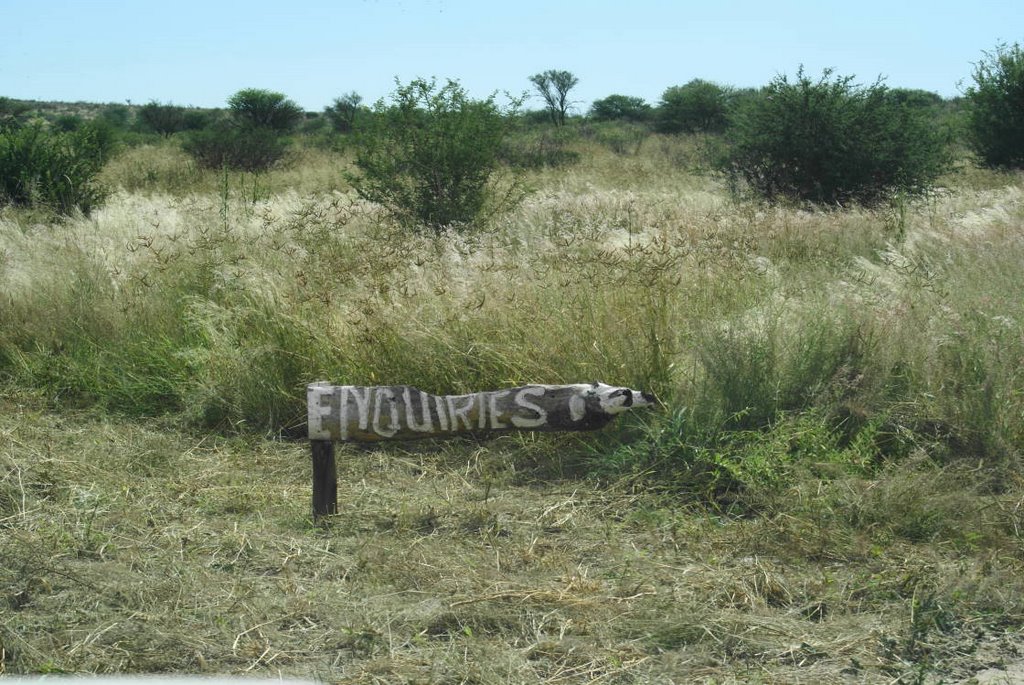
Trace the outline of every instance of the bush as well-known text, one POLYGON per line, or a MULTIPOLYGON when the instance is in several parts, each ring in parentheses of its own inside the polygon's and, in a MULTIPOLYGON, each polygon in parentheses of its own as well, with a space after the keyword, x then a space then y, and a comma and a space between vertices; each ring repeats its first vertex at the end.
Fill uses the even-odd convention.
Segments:
POLYGON ((597 121, 611 121, 624 120, 630 122, 642 122, 650 119, 651 107, 642 98, 615 94, 593 102, 590 112, 590 117, 597 121))
POLYGON ((238 91, 228 99, 228 103, 232 116, 237 123, 245 127, 269 129, 279 134, 290 132, 304 117, 303 111, 297 104, 280 93, 262 89, 249 88, 238 91))
POLYGON ((21 127, 31 116, 31 108, 28 104, 5 97, 0 97, 0 132, 11 130, 21 127))
POLYGON ((735 118, 733 145, 726 162, 731 172, 742 177, 757 193, 768 199, 786 198, 824 204, 877 203, 897 192, 912 194, 924 191, 948 166, 949 158, 943 137, 922 108, 903 106, 880 81, 866 88, 854 85, 852 77, 834 77, 830 69, 814 82, 799 69, 795 83, 780 75, 756 98, 748 100, 735 118))
POLYGON ((138 113, 139 121, 148 130, 166 137, 178 132, 185 130, 185 108, 170 104, 161 104, 154 100, 140 107, 138 113))
POLYGON ((282 159, 286 151, 286 145, 274 131, 264 128, 251 128, 234 126, 227 122, 222 122, 209 128, 192 133, 183 144, 184 150, 192 156, 200 167, 211 169, 227 168, 240 171, 259 172, 268 170, 282 159))
POLYGON ((107 194, 96 182, 96 177, 111 154, 112 144, 108 129, 99 126, 85 125, 73 132, 50 132, 39 123, 0 133, 0 202, 20 206, 45 208, 66 216, 77 209, 86 214, 100 204, 107 194))
POLYGON ((682 86, 674 86, 667 89, 662 96, 657 112, 657 131, 664 133, 718 133, 724 131, 728 124, 728 90, 712 82, 696 79, 682 86))
POLYGON ((976 65, 973 75, 974 85, 967 89, 968 109, 968 123, 972 147, 986 166, 1024 168, 1024 52, 1018 43, 1010 47, 1003 45, 998 46, 995 53, 985 53, 985 59, 976 65))
POLYGON ((131 118, 131 110, 127 105, 115 104, 106 104, 99 113, 98 118, 117 130, 123 131, 128 129, 131 118))
POLYGON ((64 132, 71 132, 77 130, 86 122, 81 116, 74 114, 61 114, 53 122, 53 126, 56 130, 64 132))
POLYGON ((446 226, 469 224, 490 210, 496 211, 507 208, 516 198, 516 192, 499 193, 492 182, 509 124, 491 97, 485 100, 471 100, 458 82, 449 80, 445 86, 438 88, 436 82, 417 79, 406 85, 399 84, 390 106, 379 100, 372 116, 364 117, 357 129, 357 165, 360 173, 350 179, 361 197, 384 206, 403 223, 425 225, 436 230, 446 226))
POLYGON ((340 133, 347 133, 351 132, 363 98, 354 91, 334 99, 331 105, 324 107, 324 114, 329 121, 334 131, 340 133))

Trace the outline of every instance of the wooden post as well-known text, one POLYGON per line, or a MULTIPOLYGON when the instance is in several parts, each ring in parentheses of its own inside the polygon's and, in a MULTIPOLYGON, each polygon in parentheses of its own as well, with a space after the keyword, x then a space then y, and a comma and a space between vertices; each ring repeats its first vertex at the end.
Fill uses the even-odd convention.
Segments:
POLYGON ((313 515, 314 523, 321 517, 337 513, 337 477, 335 455, 333 442, 326 440, 311 440, 312 460, 313 502, 313 515))

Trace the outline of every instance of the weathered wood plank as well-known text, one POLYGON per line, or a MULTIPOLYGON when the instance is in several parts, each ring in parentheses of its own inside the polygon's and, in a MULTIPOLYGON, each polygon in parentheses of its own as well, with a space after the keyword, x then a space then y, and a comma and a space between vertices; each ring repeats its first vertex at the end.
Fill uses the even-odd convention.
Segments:
POLYGON ((312 453, 313 499, 313 515, 314 521, 325 515, 332 515, 337 513, 337 476, 334 445, 330 440, 312 440, 311 445, 312 453))
POLYGON ((593 430, 603 427, 618 414, 632 408, 648 406, 654 403, 654 397, 644 392, 598 383, 566 385, 531 385, 515 388, 451 396, 432 395, 409 386, 337 386, 317 382, 307 387, 309 440, 370 442, 445 437, 468 433, 486 433, 516 430, 559 431, 593 430))

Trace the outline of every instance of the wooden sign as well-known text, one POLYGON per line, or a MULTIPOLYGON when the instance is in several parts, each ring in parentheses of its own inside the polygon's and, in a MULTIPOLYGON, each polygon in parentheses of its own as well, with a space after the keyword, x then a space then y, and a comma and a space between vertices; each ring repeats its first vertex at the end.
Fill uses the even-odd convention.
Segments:
POLYGON ((307 387, 308 413, 308 434, 311 442, 313 463, 313 519, 337 512, 337 486, 334 441, 349 441, 371 443, 386 440, 404 440, 451 437, 462 434, 485 434, 516 430, 549 431, 578 431, 599 429, 625 410, 653 405, 655 398, 647 393, 597 382, 588 384, 558 385, 530 385, 511 389, 442 396, 433 395, 408 386, 338 386, 316 382, 307 387))
POLYGON ((308 431, 310 440, 371 442, 446 437, 468 433, 485 433, 515 430, 562 431, 592 430, 605 426, 619 413, 632 408, 648 406, 654 402, 653 396, 643 392, 598 383, 567 385, 532 385, 510 389, 458 395, 436 396, 408 386, 336 386, 318 383, 308 386, 308 431))

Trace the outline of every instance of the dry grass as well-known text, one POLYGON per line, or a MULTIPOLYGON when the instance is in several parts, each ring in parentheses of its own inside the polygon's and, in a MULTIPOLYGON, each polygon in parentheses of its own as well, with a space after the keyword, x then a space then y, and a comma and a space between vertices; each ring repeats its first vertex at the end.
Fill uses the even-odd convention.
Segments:
MULTIPOLYGON (((989 543, 972 548, 913 542, 873 524, 853 528, 835 523, 825 496, 795 484, 785 511, 752 519, 722 518, 652 493, 548 477, 538 483, 523 458, 532 447, 521 438, 426 447, 421 452, 340 450, 340 513, 323 529, 310 525, 308 455, 304 444, 195 435, 156 425, 83 416, 53 416, 7 399, 0 414, 0 602, 0 668, 8 673, 190 672, 310 677, 333 682, 888 682, 930 672, 946 678, 965 676, 997 659, 1013 659, 1020 640, 1003 629, 1024 617, 1023 548, 1006 547, 1006 528, 1023 524, 1022 500, 969 498, 988 513, 969 521, 989 543)), ((906 499, 905 489, 935 492, 909 468, 873 481, 844 480, 837 504, 869 511, 906 499)))

